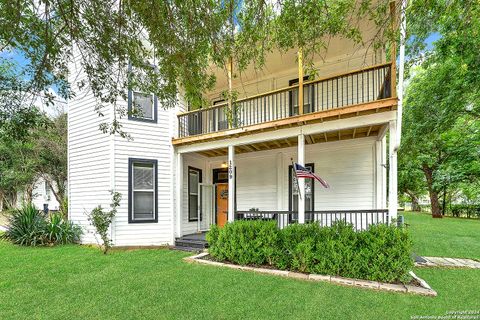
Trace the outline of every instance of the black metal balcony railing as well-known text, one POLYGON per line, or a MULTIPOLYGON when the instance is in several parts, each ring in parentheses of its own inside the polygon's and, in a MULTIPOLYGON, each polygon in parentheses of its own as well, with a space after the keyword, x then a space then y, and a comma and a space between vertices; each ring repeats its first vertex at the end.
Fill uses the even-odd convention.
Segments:
MULTIPOLYGON (((190 136, 210 133, 234 128, 238 128, 287 118, 298 115, 298 84, 295 85, 235 101, 230 112, 227 102, 210 107, 178 114, 179 138, 190 136)), ((334 109, 374 101, 391 97, 391 64, 384 64, 328 78, 304 82, 304 103, 303 110, 304 114, 334 109)))
MULTIPOLYGON (((368 229, 371 225, 380 223, 387 224, 389 223, 388 209, 375 209, 371 210, 345 210, 317 211, 305 212, 305 222, 310 223, 314 222, 319 223, 321 227, 330 226, 336 221, 342 221, 353 225, 355 230, 363 230, 368 229)), ((257 220, 276 221, 279 228, 283 228, 292 223, 298 223, 298 213, 291 211, 236 211, 235 216, 235 220, 257 220)))

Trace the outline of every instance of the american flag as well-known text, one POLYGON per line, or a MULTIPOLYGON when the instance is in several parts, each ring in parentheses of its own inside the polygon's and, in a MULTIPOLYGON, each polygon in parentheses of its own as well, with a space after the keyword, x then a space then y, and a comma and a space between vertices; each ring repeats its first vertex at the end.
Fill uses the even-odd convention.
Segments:
POLYGON ((312 178, 318 181, 322 184, 323 187, 328 188, 330 188, 329 187, 328 183, 318 176, 312 172, 308 169, 297 163, 294 163, 294 168, 297 178, 312 178))

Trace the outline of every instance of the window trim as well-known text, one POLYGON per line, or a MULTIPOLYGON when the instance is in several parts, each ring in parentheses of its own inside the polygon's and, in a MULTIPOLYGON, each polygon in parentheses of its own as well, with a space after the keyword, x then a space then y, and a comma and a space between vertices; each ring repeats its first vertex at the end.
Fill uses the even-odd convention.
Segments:
MULTIPOLYGON (((199 220, 199 215, 201 221, 201 216, 199 210, 197 210, 197 217, 195 218, 191 218, 190 215, 190 192, 191 188, 190 181, 190 171, 196 171, 199 175, 199 179, 198 184, 202 183, 202 171, 201 169, 190 166, 188 166, 187 175, 188 178, 187 183, 187 206, 188 210, 187 212, 188 218, 188 222, 198 222, 199 220)), ((200 196, 201 195, 197 193, 197 203, 198 205, 198 200, 200 196)), ((201 209, 199 208, 197 207, 197 209, 201 209)))
POLYGON ((128 223, 158 223, 158 160, 152 159, 129 158, 128 161, 128 223), (146 220, 135 220, 133 216, 133 179, 132 181, 133 173, 133 168, 135 163, 148 164, 153 164, 154 168, 154 218, 146 220))
MULTIPOLYGON (((157 119, 158 119, 157 115, 158 111, 158 101, 157 96, 152 93, 146 93, 129 88, 128 91, 127 102, 128 120, 143 122, 153 123, 157 123, 157 119), (144 94, 150 94, 153 98, 153 109, 152 111, 153 119, 151 119, 139 117, 132 115, 133 109, 133 94, 134 92, 144 94)), ((130 63, 128 66, 128 73, 132 72, 132 67, 130 63)), ((153 69, 155 66, 151 65, 153 69)))

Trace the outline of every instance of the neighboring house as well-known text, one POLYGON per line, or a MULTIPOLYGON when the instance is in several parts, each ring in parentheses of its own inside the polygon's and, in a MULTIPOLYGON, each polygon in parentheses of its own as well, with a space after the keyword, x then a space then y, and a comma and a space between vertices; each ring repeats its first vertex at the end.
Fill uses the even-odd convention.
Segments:
MULTIPOLYGON (((397 115, 397 100, 395 86, 395 60, 387 61, 385 49, 376 51, 355 45, 350 41, 332 38, 325 56, 316 63, 320 76, 312 81, 303 78, 303 70, 298 67, 296 51, 269 54, 264 71, 260 72, 250 69, 233 79, 233 89, 240 93, 235 105, 233 128, 227 120, 228 103, 221 99, 221 92, 228 89, 227 80, 222 70, 218 70, 215 90, 203 94, 213 106, 198 110, 187 110, 181 100, 175 109, 164 110, 152 94, 130 91, 128 101, 117 101, 130 110, 135 106, 141 109, 142 116, 121 119, 122 128, 133 137, 132 141, 113 135, 104 134, 99 129, 99 124, 113 119, 113 108, 104 111, 105 117, 101 118, 94 112, 95 100, 91 94, 80 94, 69 102, 69 178, 69 214, 71 219, 86 229, 82 241, 88 244, 96 241, 86 214, 99 205, 108 210, 111 199, 110 190, 119 191, 123 197, 111 229, 112 242, 117 246, 173 244, 176 238, 206 230, 213 224, 224 225, 228 220, 261 218, 276 220, 280 227, 295 222, 319 221, 325 226, 340 218, 353 223, 357 229, 365 228, 370 224, 395 218, 397 209, 395 135, 397 115), (310 168, 329 183, 330 189, 322 188, 318 182, 300 179, 300 190, 305 190, 299 198, 292 168, 292 160, 310 168), (387 152, 386 134, 389 130, 391 149, 387 152), (390 183, 387 207, 387 173, 390 183)), ((364 21, 362 28, 364 39, 375 37, 376 29, 364 21)), ((77 76, 80 69, 72 65, 72 83, 79 81, 86 75, 77 76)))
MULTIPOLYGON (((52 190, 52 186, 42 177, 41 177, 36 180, 33 188, 32 195, 32 202, 35 206, 37 208, 41 210, 48 208, 48 210, 56 211, 60 210, 60 206, 52 190)), ((24 194, 19 194, 17 204, 17 206, 20 206, 24 198, 24 194)))

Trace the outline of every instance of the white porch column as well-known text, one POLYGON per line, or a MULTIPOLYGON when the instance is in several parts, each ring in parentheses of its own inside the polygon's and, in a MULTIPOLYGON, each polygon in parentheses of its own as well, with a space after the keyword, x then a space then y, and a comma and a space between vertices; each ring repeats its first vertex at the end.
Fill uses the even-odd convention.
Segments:
MULTIPOLYGON (((301 178, 303 179, 298 179, 297 178, 298 182, 299 191, 301 195, 301 200, 299 195, 298 199, 298 222, 302 224, 305 223, 305 179, 301 178)), ((305 158, 304 149, 305 144, 304 141, 305 141, 303 132, 302 133, 298 135, 298 144, 297 159, 297 163, 303 166, 304 166, 305 162, 305 158)))
POLYGON ((176 216, 174 220, 175 229, 176 237, 182 237, 182 215, 183 207, 182 209, 183 197, 183 157, 181 153, 175 152, 175 159, 176 163, 175 168, 176 168, 175 177, 176 181, 175 185, 175 200, 176 198, 175 208, 176 216))
POLYGON ((235 161, 234 163, 235 151, 234 146, 230 145, 228 147, 228 222, 234 222, 235 210, 235 161))
POLYGON ((397 218, 397 207, 398 203, 397 188, 397 152, 395 149, 396 141, 397 137, 396 132, 396 121, 390 121, 389 124, 389 183, 388 206, 390 221, 397 218))

